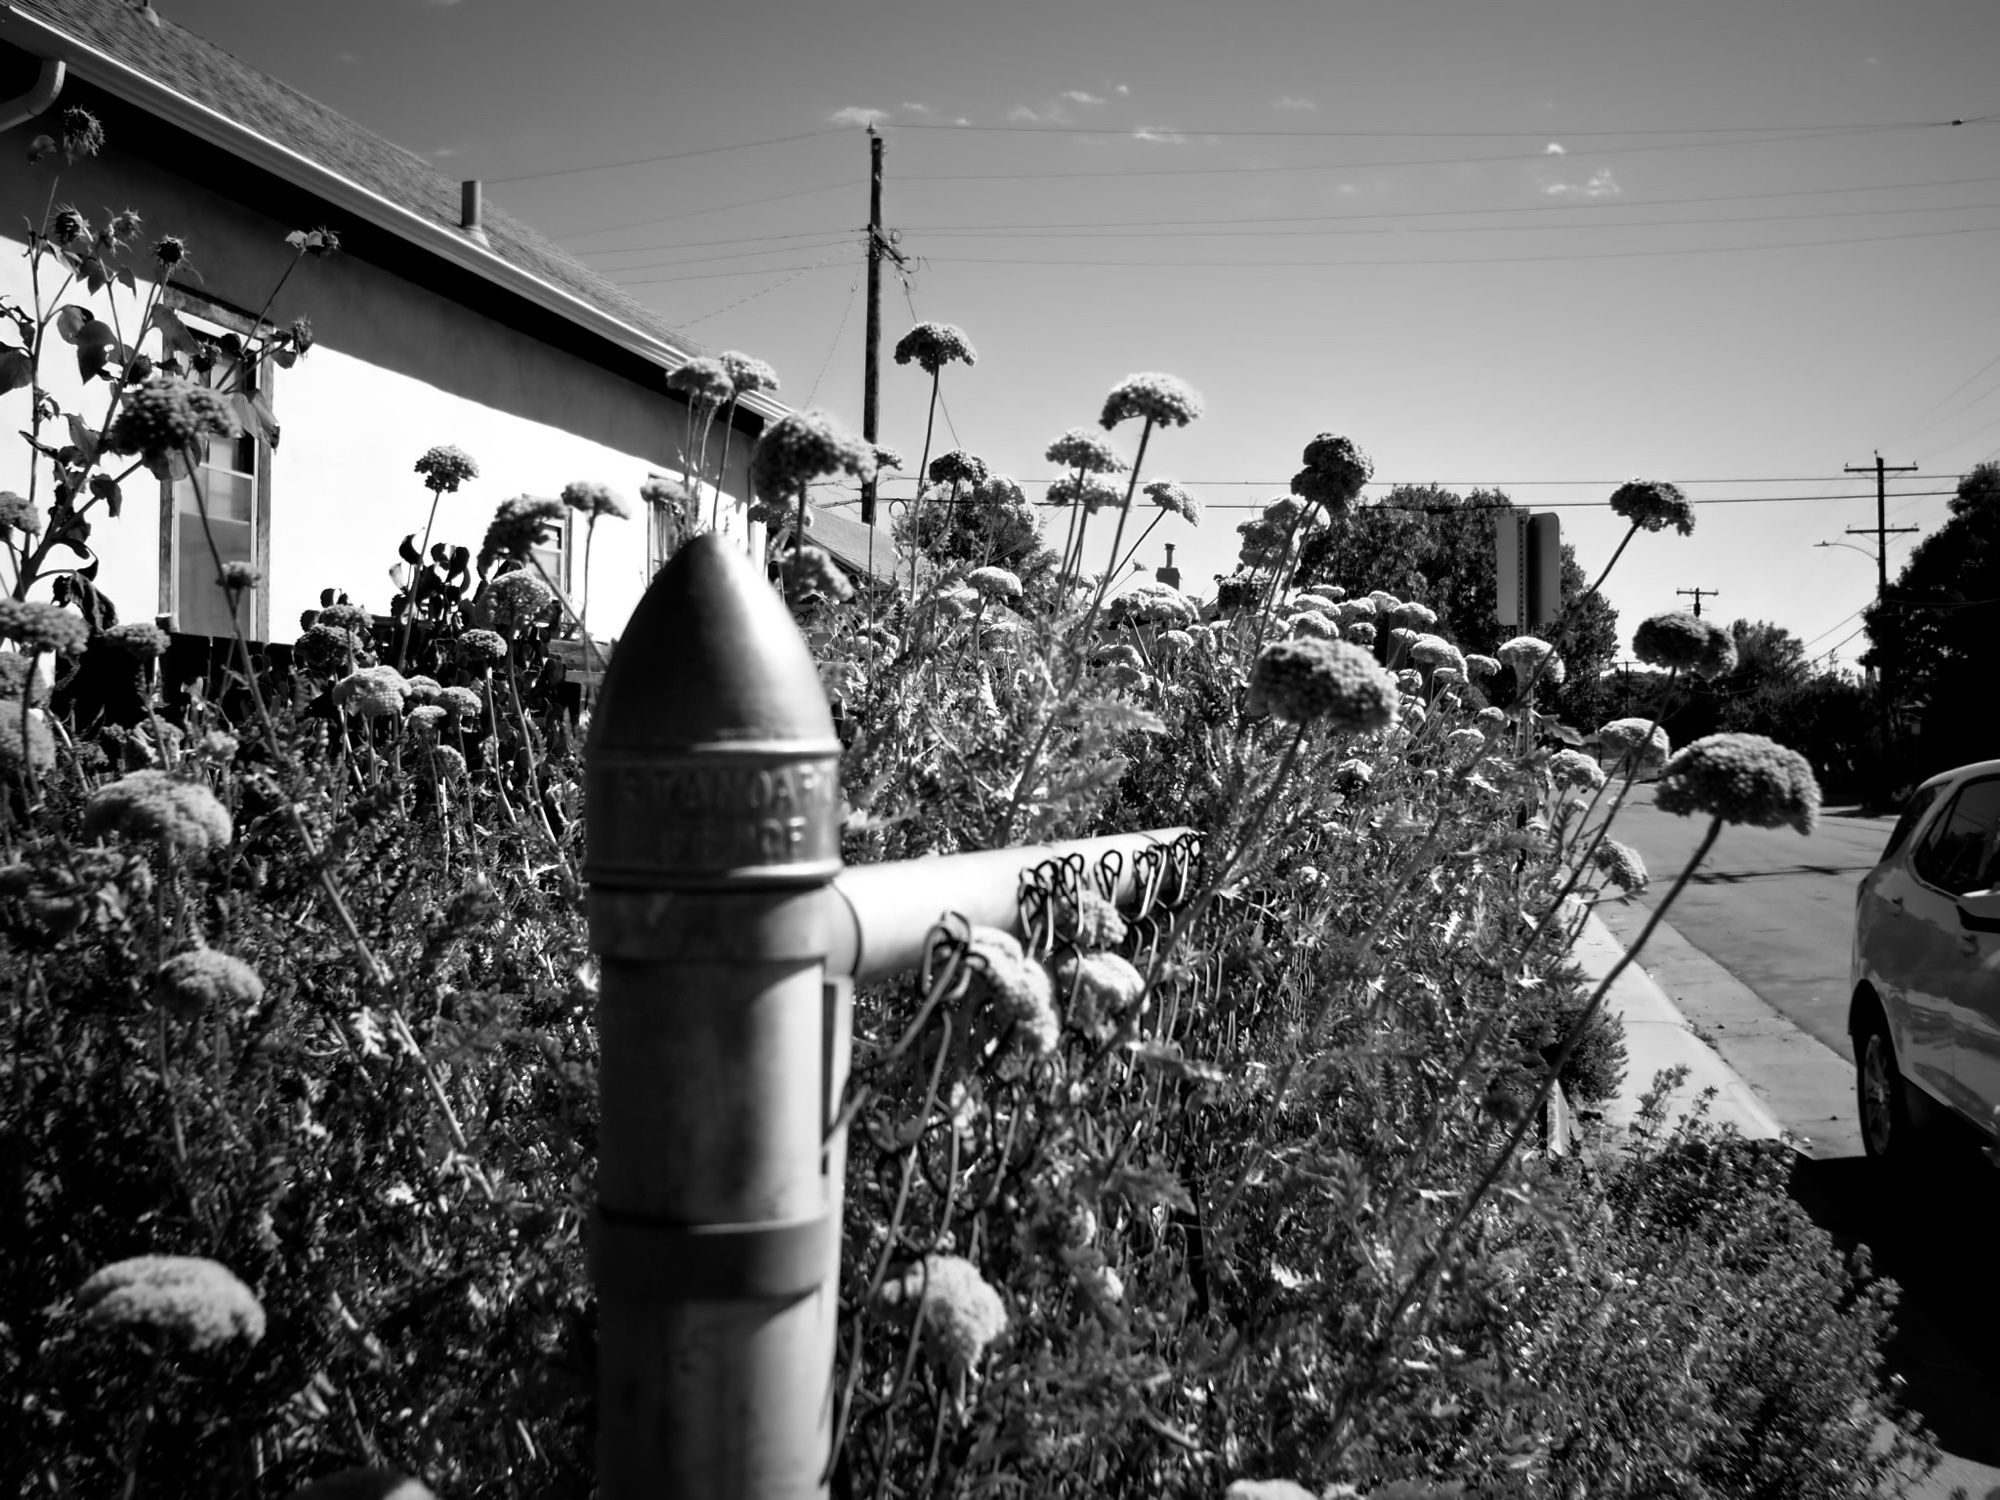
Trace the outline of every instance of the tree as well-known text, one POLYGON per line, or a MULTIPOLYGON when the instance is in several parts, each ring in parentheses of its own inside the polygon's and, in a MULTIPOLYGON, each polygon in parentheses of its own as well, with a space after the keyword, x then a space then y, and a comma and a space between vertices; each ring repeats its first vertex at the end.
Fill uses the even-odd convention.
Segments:
POLYGON ((1030 592, 1036 589, 1052 574, 1057 558, 1043 543, 1035 511, 1013 480, 995 475, 953 499, 933 496, 912 523, 907 515, 897 522, 895 534, 900 546, 917 548, 926 558, 942 568, 967 571, 991 564, 1014 572, 1030 592))
POLYGON ((1990 700, 1993 646, 2000 623, 2000 464, 1984 463, 1965 475, 1949 505, 1951 517, 1937 532, 1920 542, 1885 597, 1862 612, 1871 647, 1860 660, 1877 669, 1897 721, 1914 726, 1914 763, 1905 767, 1918 778, 1995 753, 1990 700))

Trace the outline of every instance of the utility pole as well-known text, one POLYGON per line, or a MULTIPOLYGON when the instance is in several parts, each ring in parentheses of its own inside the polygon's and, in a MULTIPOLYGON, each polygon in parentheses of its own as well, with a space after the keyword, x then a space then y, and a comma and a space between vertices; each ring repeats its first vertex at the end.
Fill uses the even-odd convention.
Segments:
MULTIPOLYGON (((1877 598, 1878 610, 1887 603, 1886 541, 1889 535, 1917 531, 1916 527, 1888 528, 1886 524, 1886 473, 1891 472, 1914 472, 1919 465, 1887 466, 1877 450, 1872 466, 1844 466, 1845 472, 1866 474, 1872 468, 1877 480, 1877 523, 1875 527, 1845 528, 1849 534, 1874 534, 1877 542, 1878 588, 1877 598)), ((1891 699, 1893 683, 1885 665, 1876 675, 1878 716, 1885 766, 1893 759, 1892 741, 1893 721, 1891 699)))
MULTIPOLYGON (((870 148, 870 215, 868 229, 866 327, 864 355, 863 436, 872 446, 878 439, 878 430, 881 323, 881 262, 886 256, 902 268, 906 261, 882 225, 882 202, 884 141, 871 123, 867 130, 870 148)), ((861 521, 872 528, 876 524, 877 502, 877 482, 872 476, 863 482, 861 494, 861 521)))
POLYGON ((1714 597, 1719 595, 1719 591, 1699 588, 1681 589, 1676 591, 1677 595, 1692 595, 1694 599, 1693 614, 1696 619, 1702 618, 1702 601, 1704 597, 1714 597))

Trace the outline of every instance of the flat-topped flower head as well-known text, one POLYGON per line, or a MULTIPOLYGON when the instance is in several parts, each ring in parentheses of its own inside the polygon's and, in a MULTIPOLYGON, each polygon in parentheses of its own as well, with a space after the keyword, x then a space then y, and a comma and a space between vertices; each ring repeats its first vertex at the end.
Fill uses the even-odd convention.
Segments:
POLYGON ((1239 564, 1252 569, 1278 561, 1285 555, 1288 541, 1285 525, 1260 517, 1239 524, 1239 564))
POLYGON ((566 507, 583 514, 594 520, 605 518, 630 519, 631 511, 627 502, 607 485, 590 481, 575 481, 565 486, 560 499, 566 507))
POLYGON ((1682 535, 1690 535, 1694 529, 1695 519, 1690 503, 1678 486, 1662 481, 1633 480, 1621 485, 1609 498, 1613 511, 1648 532, 1658 532, 1671 525, 1682 535))
POLYGON ((684 394, 691 407, 713 409, 731 401, 736 396, 736 387, 725 365, 718 359, 707 355, 688 360, 666 376, 667 389, 684 394))
POLYGON ((293 647, 295 662, 310 673, 324 677, 346 672, 370 659, 363 641, 352 630, 316 622, 303 631, 293 647))
POLYGON ((776 392, 780 387, 779 379, 774 369, 769 363, 741 352, 725 350, 719 356, 719 361, 732 383, 734 393, 737 398, 759 391, 776 392))
POLYGON ((1338 619, 1339 607, 1336 602, 1320 595, 1307 592, 1299 594, 1284 604, 1284 608, 1294 611, 1307 611, 1332 617, 1338 619))
POLYGON ((1411 660, 1436 669, 1446 669, 1462 674, 1467 671, 1467 661, 1454 644, 1435 634, 1426 633, 1418 635, 1409 648, 1411 660))
POLYGON ((1376 603, 1372 597, 1363 596, 1339 601, 1339 617, 1343 623, 1352 623, 1356 621, 1375 621, 1379 613, 1376 603))
POLYGON ((1130 622, 1184 629, 1198 620, 1199 610, 1192 600, 1168 584, 1155 580, 1141 580, 1108 601, 1107 609, 1113 623, 1130 622))
POLYGON ((1449 732, 1445 740, 1445 749, 1448 756, 1456 763, 1467 764, 1484 753, 1487 745, 1487 737, 1481 730, 1473 728, 1463 728, 1449 732))
MULTIPOLYGON (((441 689, 437 706, 454 719, 477 718, 483 711, 484 705, 478 694, 463 686, 452 686, 441 689)), ((505 642, 491 632, 466 632, 467 635, 482 634, 492 637, 492 642, 499 646, 500 659, 504 659, 507 648, 505 642)), ((466 659, 467 654, 464 649, 464 637, 460 637, 460 659, 466 659)))
POLYGON ((551 529, 562 525, 567 510, 559 499, 522 495, 501 502, 486 532, 478 558, 478 567, 483 573, 497 561, 524 562, 535 548, 543 545, 551 529))
POLYGON ((203 948, 172 955, 161 964, 155 974, 155 995, 167 1010, 184 1021, 207 1015, 243 1017, 262 1004, 266 987, 254 968, 240 959, 212 949, 203 948))
POLYGON ((986 566, 974 570, 966 576, 966 582, 985 599, 1007 602, 1020 599, 1023 586, 1018 576, 1009 570, 995 566, 986 566))
POLYGON ((985 459, 963 450, 953 450, 933 458, 926 473, 931 482, 938 484, 978 485, 988 478, 990 471, 985 459))
POLYGON ((55 765, 55 745, 53 735, 45 716, 38 713, 24 715, 22 702, 18 698, 0 697, 0 770, 19 774, 25 766, 39 772, 50 769, 55 765), (23 738, 24 718, 26 726, 25 754, 23 738))
POLYGON ((1145 989, 1145 979, 1129 961, 1114 953, 1099 951, 1077 951, 1066 955, 1058 967, 1056 977, 1059 992, 1065 997, 1070 1024, 1086 1033, 1098 1034, 1139 1004, 1145 989))
POLYGON ((1178 378, 1163 373, 1150 372, 1130 375, 1107 395, 1099 425, 1108 430, 1127 418, 1138 417, 1160 426, 1183 427, 1202 415, 1203 405, 1200 395, 1178 378))
POLYGON ((231 816, 206 785, 179 779, 160 769, 141 769, 94 790, 86 803, 83 825, 84 837, 92 839, 111 833, 196 855, 210 854, 227 846, 234 834, 231 816))
POLYGON ((1122 472, 1128 465, 1106 439, 1087 429, 1072 428, 1053 441, 1045 451, 1045 460, 1071 470, 1080 470, 1087 474, 1122 472))
POLYGON ((1306 445, 1302 455, 1304 466, 1292 479, 1292 492, 1308 503, 1324 507, 1331 512, 1344 512, 1351 507, 1372 475, 1372 460, 1350 440, 1336 434, 1322 433, 1306 445))
POLYGON ((1670 739, 1665 730, 1656 723, 1642 718, 1622 718, 1605 723, 1597 732, 1596 737, 1603 747, 1614 754, 1616 766, 1622 770, 1635 757, 1641 772, 1655 770, 1664 765, 1672 752, 1670 739))
POLYGON ((1346 642, 1304 637, 1273 642, 1264 648, 1254 665, 1244 707, 1248 713, 1268 713, 1279 719, 1300 724, 1324 720, 1337 731, 1360 732, 1386 728, 1394 719, 1400 696, 1394 680, 1368 653, 1346 642))
POLYGON ((413 470, 424 477, 426 488, 437 494, 456 492, 463 482, 478 477, 478 464, 463 450, 450 444, 430 447, 416 462, 413 470))
POLYGON ((917 363, 925 372, 936 376, 947 363, 961 362, 969 366, 976 364, 976 352, 961 328, 940 322, 920 322, 899 339, 894 351, 895 361, 899 364, 917 363))
POLYGON ((39 507, 20 494, 10 491, 2 491, 0 495, 0 530, 18 530, 27 534, 39 533, 44 523, 39 507))
POLYGON ((1367 597, 1375 604, 1378 616, 1386 616, 1391 614, 1402 606, 1402 601, 1395 595, 1385 590, 1370 591, 1367 597))
POLYGON ((1495 657, 1477 653, 1468 653, 1465 658, 1465 670, 1470 678, 1483 678, 1495 676, 1501 670, 1501 664, 1495 657))
POLYGON ((1531 680, 1553 686, 1559 685, 1566 679, 1566 665, 1548 642, 1534 636, 1519 636, 1502 643, 1495 651, 1495 657, 1514 672, 1517 679, 1524 684, 1531 680))
POLYGON ((233 596, 258 586, 263 582, 263 573, 250 563, 238 559, 223 562, 217 582, 225 591, 233 596))
POLYGON ((484 602, 490 611, 494 628, 504 634, 510 635, 536 622, 555 600, 554 592, 540 576, 525 570, 514 570, 493 580, 486 590, 484 602))
POLYGON ((873 446, 854 436, 831 415, 823 411, 790 412, 769 425, 759 437, 751 461, 751 479, 760 498, 771 500, 792 495, 815 480, 843 474, 865 481, 875 474, 873 446))
POLYGON ((1407 652, 1420 638, 1419 632, 1406 626, 1393 626, 1388 633, 1388 641, 1392 654, 1399 655, 1407 652))
POLYGON ((1024 510, 1028 505, 1025 493, 1017 481, 1007 475, 995 473, 973 487, 972 500, 982 505, 1024 510))
POLYGON ((1128 924, 1114 903, 1087 886, 1078 890, 1073 900, 1062 901, 1057 912, 1057 928, 1064 941, 1081 950, 1091 951, 1112 949, 1124 944, 1129 934, 1128 924))
POLYGON ((8 651, 0 653, 0 699, 8 700, 16 707, 18 719, 18 707, 24 698, 31 706, 39 708, 48 703, 50 691, 49 682, 29 653, 8 651))
POLYGON ((252 1345, 261 1339, 267 1326, 263 1308, 247 1287, 223 1265, 206 1258, 168 1255, 148 1255, 116 1262, 96 1272, 76 1291, 74 1309, 92 1325, 137 1328, 174 1337, 193 1350, 203 1350, 239 1339, 252 1345))
POLYGON ((1143 492, 1163 511, 1196 526, 1200 524, 1202 513, 1202 503, 1177 482, 1170 480, 1157 480, 1145 486, 1143 492))
POLYGON ((385 665, 360 668, 334 684, 332 690, 333 702, 345 712, 367 719, 401 716, 409 697, 409 684, 395 667, 385 665))
POLYGON ((1340 639, 1340 627, 1326 615, 1310 611, 1302 611, 1291 616, 1287 622, 1288 631, 1291 635, 1327 639, 1340 639))
POLYGON ((1614 840, 1606 839, 1592 856, 1592 864, 1613 884, 1625 892, 1634 893, 1644 890, 1649 883, 1649 875, 1642 857, 1636 849, 1614 840))
POLYGON ((158 465, 173 458, 184 457, 211 437, 234 438, 242 431, 234 411, 221 393, 176 375, 154 373, 136 387, 127 387, 117 413, 105 435, 105 448, 114 453, 140 456, 150 465, 158 465))
POLYGON ((1176 628, 1170 628, 1160 633, 1156 646, 1156 655, 1166 659, 1174 659, 1184 656, 1196 648, 1197 637, 1188 630, 1176 628))
POLYGON ((434 739, 440 734, 445 723, 450 716, 442 706, 436 703, 417 703, 409 709, 405 722, 412 733, 423 739, 434 739))
POLYGON ((1303 591, 1306 595, 1319 597, 1334 603, 1340 603, 1346 599, 1347 593, 1344 587, 1333 584, 1320 583, 1307 586, 1303 591))
POLYGON ((1737 653, 1732 635, 1722 627, 1686 612, 1674 611, 1656 615, 1640 623, 1633 640, 1634 656, 1651 666, 1690 671, 1708 679, 1727 674, 1736 665, 1737 653))
POLYGON ((1008 1316, 1004 1301, 970 1261, 953 1255, 932 1254, 883 1285, 879 1297, 884 1304, 918 1310, 926 1350, 953 1374, 965 1374, 978 1364, 987 1349, 1008 1330, 1008 1316))
POLYGON ((1594 791, 1605 785, 1606 777, 1603 770, 1593 758, 1577 750, 1564 748, 1552 755, 1548 767, 1551 778, 1558 787, 1594 791))
POLYGON ((968 948, 969 1000, 988 1007, 996 1030, 1010 1035, 1029 1052, 1040 1054, 1053 1050, 1059 1040, 1060 1020, 1056 1013, 1049 976, 1041 964, 1027 957, 1014 936, 998 928, 974 927, 968 948))
POLYGON ((1086 477, 1080 484, 1072 475, 1051 482, 1046 491, 1046 502, 1052 506, 1081 505, 1087 514, 1093 515, 1106 506, 1116 506, 1123 502, 1122 492, 1109 483, 1093 477, 1086 477))
POLYGON ((25 650, 72 654, 82 651, 88 644, 90 633, 88 624, 81 616, 53 603, 0 597, 0 636, 16 641, 25 650))
MULTIPOLYGON (((461 633, 456 644, 456 653, 459 661, 474 670, 481 670, 506 661, 510 649, 505 638, 493 630, 476 628, 461 633)), ((484 705, 475 705, 474 713, 480 712, 484 705)))
POLYGON ((1342 627, 1341 635, 1345 641, 1361 647, 1372 647, 1376 642, 1378 633, 1376 625, 1365 620, 1357 620, 1342 627))
POLYGON ((1701 812, 1729 823, 1771 828, 1790 826, 1809 835, 1816 825, 1821 797, 1816 777, 1804 757, 1766 737, 1742 733, 1721 733, 1695 740, 1668 760, 1656 785, 1655 804, 1660 810, 1682 816, 1701 812))
POLYGON ((337 603, 325 607, 319 613, 316 623, 351 632, 358 638, 366 639, 373 630, 374 620, 372 613, 364 606, 351 603, 337 603))
POLYGON ((1431 630, 1439 621, 1436 611, 1420 603, 1404 602, 1391 611, 1391 619, 1394 624, 1411 628, 1422 632, 1431 630))
POLYGON ((817 546, 803 545, 794 548, 787 557, 785 568, 788 585, 794 598, 813 596, 838 602, 853 598, 854 586, 829 553, 817 546))

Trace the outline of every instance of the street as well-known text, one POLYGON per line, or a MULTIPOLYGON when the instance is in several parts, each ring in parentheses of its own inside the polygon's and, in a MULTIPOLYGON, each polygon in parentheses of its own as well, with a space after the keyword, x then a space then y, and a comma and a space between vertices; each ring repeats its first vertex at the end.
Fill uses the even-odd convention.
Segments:
MULTIPOLYGON (((1793 1174, 1793 1199, 1844 1246, 1866 1246, 1875 1269, 1904 1289, 1888 1354, 1892 1371, 1906 1381, 1905 1396, 1948 1454, 1945 1465, 1921 1493, 1943 1497, 1960 1485, 1976 1498, 2000 1487, 2000 1299, 1992 1273, 1992 1247, 2000 1242, 2000 1181, 1971 1131, 1946 1130, 1931 1158, 1891 1176, 1861 1154, 1853 1107, 1851 1048, 1846 1032, 1848 966, 1856 883, 1878 856, 1893 820, 1835 813, 1808 838, 1788 829, 1727 828, 1639 960, 1682 1009, 1692 1026, 1738 1070, 1788 1129, 1808 1140, 1793 1174)), ((1690 855, 1702 832, 1701 821, 1664 815, 1653 808, 1651 788, 1639 788, 1617 820, 1616 836, 1641 851, 1654 884, 1636 903, 1606 904, 1599 912, 1616 935, 1629 943, 1690 855)))

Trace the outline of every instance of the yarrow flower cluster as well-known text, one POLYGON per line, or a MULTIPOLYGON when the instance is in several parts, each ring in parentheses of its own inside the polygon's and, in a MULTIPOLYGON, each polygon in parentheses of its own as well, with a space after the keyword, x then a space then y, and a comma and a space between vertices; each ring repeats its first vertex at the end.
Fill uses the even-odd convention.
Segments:
POLYGON ((0 530, 17 530, 29 534, 37 533, 42 529, 43 521, 39 508, 25 497, 13 491, 0 491, 0 530))
POLYGON ((135 387, 127 387, 117 413, 105 435, 105 447, 113 453, 139 455, 152 467, 186 455, 211 437, 235 438, 242 430, 233 409, 220 392, 176 375, 155 373, 135 387))
POLYGON ((532 550, 544 543, 549 528, 562 524, 567 510, 559 499, 521 495, 501 502, 486 532, 478 558, 479 569, 483 573, 497 561, 525 562, 532 550))
POLYGON ((1634 633, 1633 654, 1644 663, 1665 668, 1691 671, 1708 680, 1733 671, 1738 655, 1731 633, 1712 622, 1686 612, 1660 613, 1642 622, 1634 633))
POLYGON ((1502 665, 1495 657, 1474 653, 1465 657, 1465 670, 1469 677, 1482 678, 1496 676, 1502 665))
POLYGON ((1178 378, 1163 373, 1149 372, 1130 375, 1108 394, 1100 418, 1100 425, 1108 430, 1130 417, 1139 417, 1155 425, 1177 427, 1184 426, 1202 415, 1203 403, 1198 393, 1178 378))
POLYGON ((914 361, 927 373, 936 376, 947 363, 962 362, 970 366, 976 364, 977 354, 963 330, 953 325, 937 322, 919 322, 897 342, 893 355, 897 364, 908 364, 914 361))
POLYGON ((995 566, 986 566, 974 570, 966 576, 966 583, 987 600, 1017 601, 1022 595, 1022 585, 1018 576, 1007 569, 995 566))
POLYGON ((1100 1039, 1118 1019, 1138 1005, 1145 991, 1145 979, 1129 961, 1113 952, 1083 951, 1067 954, 1057 969, 1057 981, 1067 1002, 1069 1022, 1075 1027, 1100 1039))
POLYGON ((88 624, 81 616, 53 603, 0 597, 0 637, 10 638, 29 651, 49 651, 68 654, 80 653, 88 644, 90 633, 88 624))
POLYGON ((979 485, 987 479, 990 473, 989 466, 983 458, 962 450, 952 450, 932 459, 926 475, 933 484, 979 485))
POLYGON ((365 664, 367 657, 362 641, 355 633, 345 628, 316 622, 304 631, 294 645, 294 661, 314 675, 330 676, 337 672, 344 672, 359 664, 365 664))
POLYGON ((1394 720, 1400 696, 1392 678, 1369 654, 1348 643, 1312 638, 1294 638, 1267 644, 1254 665, 1244 707, 1248 713, 1269 713, 1280 719, 1301 724, 1324 719, 1337 731, 1362 732, 1385 728, 1394 720))
POLYGON ((1816 827, 1821 795, 1815 775, 1804 757, 1766 737, 1743 733, 1722 733, 1695 740, 1667 761, 1656 787, 1655 804, 1660 810, 1682 816, 1701 812, 1729 823, 1771 828, 1790 826, 1807 835, 1816 827))
POLYGON ((1629 760, 1637 758, 1639 772, 1657 769, 1665 763, 1671 753, 1671 743, 1666 731, 1653 721, 1637 718, 1623 718, 1607 722, 1599 729, 1596 736, 1600 744, 1616 756, 1615 764, 1621 771, 1629 760))
POLYGON ((843 473, 865 481, 874 475, 873 446, 852 435, 830 415, 822 411, 791 412, 769 425, 758 439, 751 462, 752 481, 759 496, 770 501, 793 494, 816 479, 843 473))
POLYGON ((496 665, 507 659, 509 649, 506 639, 493 630, 473 629, 460 634, 457 643, 457 653, 460 661, 476 670, 496 665))
POLYGON ((1087 474, 1122 472, 1128 466, 1106 439, 1087 429, 1073 427, 1052 442, 1045 451, 1046 460, 1070 470, 1080 470, 1087 474))
POLYGON ((238 1339, 253 1345, 261 1339, 267 1326, 264 1311, 257 1299, 235 1275, 217 1262, 201 1257, 150 1255, 120 1261, 100 1269, 79 1288, 73 1301, 77 1312, 93 1325, 139 1328, 173 1336, 196 1352, 238 1339))
POLYGON ((483 599, 491 614, 494 627, 503 634, 510 635, 533 624, 555 600, 554 591, 537 574, 517 569, 492 580, 483 599))
POLYGON ((1143 580, 1113 597, 1108 604, 1109 617, 1113 623, 1130 622, 1182 629, 1196 622, 1200 611, 1194 602, 1169 584, 1155 580, 1143 580))
POLYGON ((1606 839, 1592 855, 1592 864, 1623 892, 1634 893, 1644 890, 1649 883, 1650 878, 1642 857, 1636 849, 1614 840, 1606 839))
POLYGON ((44 716, 37 712, 26 715, 25 756, 23 738, 23 703, 17 698, 0 697, 0 770, 20 773, 25 767, 38 772, 50 769, 55 765, 55 745, 52 732, 44 716))
POLYGON ((221 587, 233 596, 246 590, 257 587, 263 580, 262 572, 249 563, 239 560, 233 560, 222 563, 218 581, 221 587))
POLYGON ((813 594, 838 602, 852 598, 855 591, 853 585, 835 562, 831 554, 819 547, 803 545, 792 548, 786 566, 786 575, 794 597, 801 598, 813 594))
POLYGON ((400 716, 409 695, 409 685, 398 670, 386 664, 360 669, 335 683, 332 692, 334 703, 346 712, 367 719, 400 716))
POLYGON ((1668 482, 1633 480, 1619 486, 1609 499, 1613 511, 1645 531, 1658 532, 1671 525, 1682 535, 1690 535, 1694 529, 1695 519, 1690 503, 1678 487, 1668 482))
POLYGON ((416 462, 413 471, 425 477, 425 486, 435 494, 456 492, 463 482, 478 477, 479 470, 475 461, 461 449, 451 444, 430 447, 416 462))
POLYGON ((1093 515, 1106 506, 1116 506, 1122 503, 1122 493, 1114 486, 1099 479, 1087 477, 1079 483, 1073 475, 1053 481, 1046 490, 1046 502, 1052 506, 1081 505, 1087 514, 1093 515))
POLYGON ((1081 887, 1073 898, 1062 901, 1057 910, 1057 930, 1065 942, 1080 950, 1092 951, 1113 949, 1123 944, 1128 936, 1128 924, 1114 903, 1092 888, 1081 887))
POLYGON ((352 633, 356 638, 365 640, 371 635, 374 625, 374 618, 371 611, 364 606, 347 602, 342 602, 327 606, 319 612, 316 623, 322 625, 352 633))
POLYGON ((39 707, 47 703, 49 696, 49 684, 30 654, 0 651, 0 700, 10 700, 17 708, 24 698, 31 706, 39 707))
POLYGON ((781 386, 776 371, 769 363, 738 351, 722 351, 719 361, 730 380, 736 397, 763 391, 776 392, 781 386))
POLYGON ((737 391, 734 382, 721 360, 704 356, 689 360, 669 373, 666 379, 667 389, 682 393, 693 407, 715 408, 734 399, 737 391))
POLYGON ((879 1299, 887 1305, 916 1308, 928 1351, 954 1374, 968 1373, 1009 1326, 1005 1302, 972 1263, 959 1256, 931 1254, 882 1287, 879 1299))
POLYGON ((1548 768, 1552 779, 1558 786, 1594 791, 1604 786, 1606 779, 1604 771, 1593 758, 1573 749, 1562 749, 1551 757, 1548 768))
POLYGON ((1519 636, 1506 641, 1494 651, 1495 658, 1513 671, 1518 681, 1524 685, 1531 681, 1558 686, 1566 679, 1566 665, 1548 642, 1533 636, 1519 636))
POLYGON ((609 517, 629 520, 631 513, 628 503, 608 486, 601 483, 588 481, 575 481, 565 486, 561 496, 563 504, 570 509, 584 514, 593 520, 609 517))
POLYGON ((245 1015, 263 1003, 265 987, 254 967, 231 955, 204 948, 173 955, 160 965, 155 976, 155 993, 162 1005, 179 1019, 190 1020, 209 1014, 245 1015))
POLYGON ((1463 674, 1468 670, 1467 660, 1453 643, 1438 635, 1426 633, 1420 635, 1410 644, 1409 653, 1412 660, 1434 669, 1446 669, 1463 674))
POLYGON ((1372 475, 1372 461, 1350 439, 1330 433, 1322 433, 1306 445, 1302 455, 1304 466, 1292 479, 1292 491, 1302 499, 1336 514, 1351 507, 1372 475))
POLYGON ((969 1000, 989 1006, 996 1030, 1011 1035, 1030 1052, 1041 1054, 1053 1051, 1060 1037, 1060 1019, 1055 1010, 1048 973, 1042 965, 1026 957, 1017 939, 998 928, 974 927, 971 934, 968 953, 969 1000))
POLYGON ((87 840, 112 832, 198 856, 225 848, 234 835, 231 816, 206 785, 177 778, 164 771, 150 768, 132 772, 93 791, 86 805, 82 829, 87 840))
POLYGON ((1391 623, 1421 632, 1430 631, 1438 622, 1437 612, 1424 604, 1413 602, 1403 602, 1390 611, 1391 623))

